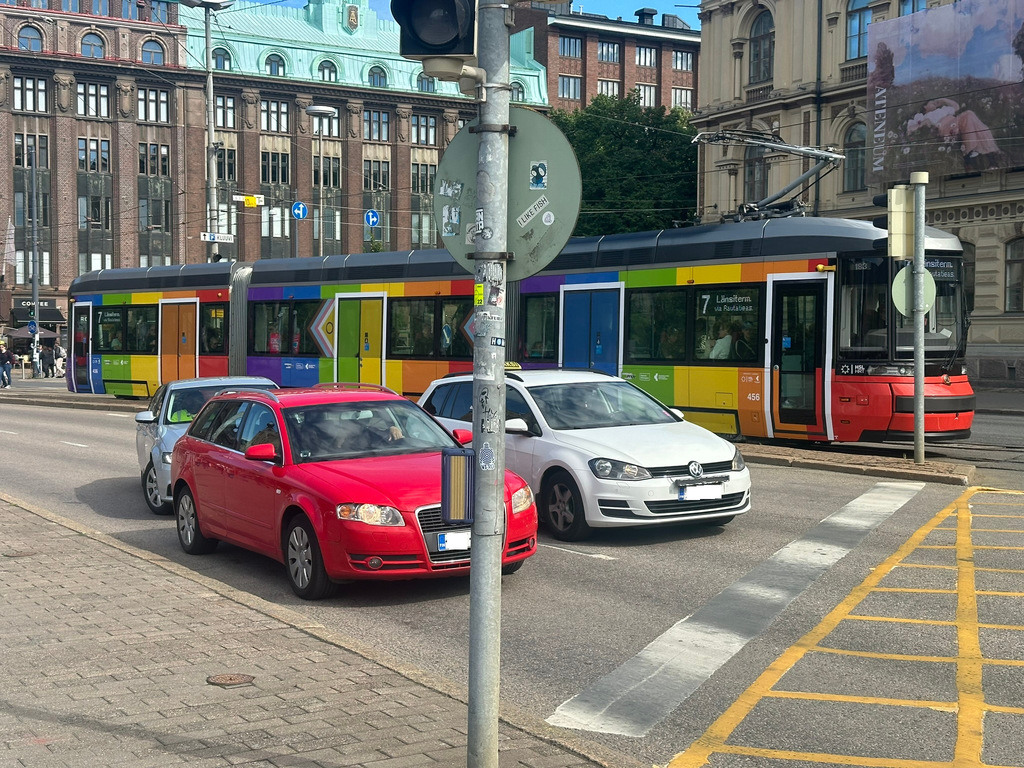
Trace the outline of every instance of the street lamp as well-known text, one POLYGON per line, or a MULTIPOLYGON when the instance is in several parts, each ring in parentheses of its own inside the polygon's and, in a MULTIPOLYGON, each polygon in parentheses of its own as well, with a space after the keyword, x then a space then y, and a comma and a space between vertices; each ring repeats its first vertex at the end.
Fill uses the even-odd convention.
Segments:
MULTIPOLYGON (((179 0, 188 7, 204 9, 206 60, 206 77, 207 147, 207 185, 208 231, 212 233, 217 232, 217 197, 216 193, 217 149, 215 142, 215 123, 213 81, 213 60, 211 22, 212 12, 226 9, 233 4, 235 0, 179 0)), ((208 243, 208 262, 220 261, 219 246, 216 242, 208 243)))
POLYGON ((334 119, 339 112, 335 107, 311 105, 305 108, 305 113, 317 121, 316 134, 318 138, 319 164, 319 225, 320 229, 319 236, 319 255, 322 261, 324 255, 324 244, 326 229, 324 217, 324 170, 322 136, 323 119, 334 119))

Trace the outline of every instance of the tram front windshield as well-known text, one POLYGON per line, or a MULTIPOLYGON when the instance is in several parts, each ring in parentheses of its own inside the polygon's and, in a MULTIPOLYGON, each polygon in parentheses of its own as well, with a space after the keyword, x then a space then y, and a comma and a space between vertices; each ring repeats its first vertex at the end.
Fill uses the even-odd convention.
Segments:
MULTIPOLYGON (((913 316, 904 316, 895 307, 892 298, 893 279, 900 270, 910 265, 910 261, 894 261, 885 257, 840 259, 839 342, 839 357, 843 360, 909 360, 913 358, 914 338, 913 316)), ((966 331, 966 317, 962 279, 962 258, 947 256, 925 256, 926 267, 935 281, 935 300, 925 316, 925 359, 943 360, 963 349, 962 338, 966 331)))

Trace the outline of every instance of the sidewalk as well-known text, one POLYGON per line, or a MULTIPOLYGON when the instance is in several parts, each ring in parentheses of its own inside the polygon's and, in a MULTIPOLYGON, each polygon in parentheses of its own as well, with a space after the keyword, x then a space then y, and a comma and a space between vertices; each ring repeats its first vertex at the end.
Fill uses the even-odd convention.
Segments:
MULTIPOLYGON (((358 641, 336 636, 309 619, 41 510, 32 510, 0 495, 0 587, 6 607, 0 622, 4 664, 0 666, 0 764, 35 767, 206 765, 210 766, 363 766, 375 768, 466 767, 467 711, 463 691, 450 691, 397 664, 386 666, 360 654, 358 641), (226 674, 242 685, 221 688, 208 680, 226 674)), ((522 714, 503 711, 499 744, 501 768, 639 767, 633 759, 597 747, 575 745, 574 735, 522 714)))

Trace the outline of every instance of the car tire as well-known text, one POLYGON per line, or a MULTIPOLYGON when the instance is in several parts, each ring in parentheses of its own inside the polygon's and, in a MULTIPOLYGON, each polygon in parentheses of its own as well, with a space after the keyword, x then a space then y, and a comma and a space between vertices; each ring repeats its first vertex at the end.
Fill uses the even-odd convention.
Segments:
POLYGON ((192 492, 186 487, 177 496, 175 500, 175 511, 176 525, 179 542, 184 552, 191 555, 197 555, 208 554, 216 549, 218 541, 203 534, 201 528, 196 504, 192 492))
POLYGON ((313 526, 305 515, 298 515, 291 520, 286 527, 283 539, 283 552, 287 576, 293 592, 303 600, 316 600, 329 596, 334 590, 334 585, 328 577, 324 565, 322 555, 313 526))
POLYGON ((146 503, 152 513, 158 515, 166 515, 172 512, 172 505, 163 501, 155 468, 151 460, 141 475, 141 482, 146 503))
POLYGON ((571 476, 567 472, 561 471, 553 474, 544 481, 542 493, 543 521, 555 538, 565 541, 577 541, 587 538, 592 531, 586 521, 583 500, 577 485, 571 476))
POLYGON ((504 565, 501 570, 502 576, 506 576, 511 575, 519 571, 526 560, 520 560, 515 562, 504 565))

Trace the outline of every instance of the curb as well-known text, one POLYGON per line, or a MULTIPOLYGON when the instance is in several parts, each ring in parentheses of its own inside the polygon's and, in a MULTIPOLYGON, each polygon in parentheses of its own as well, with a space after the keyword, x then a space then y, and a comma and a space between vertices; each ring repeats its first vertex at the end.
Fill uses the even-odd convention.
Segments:
POLYGON ((964 486, 972 485, 976 470, 974 465, 950 464, 925 468, 920 468, 912 464, 907 466, 889 467, 852 463, 839 463, 832 461, 795 456, 759 455, 749 451, 749 447, 741 447, 744 460, 749 464, 769 465, 818 470, 860 475, 868 475, 896 479, 964 486))

